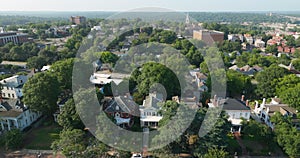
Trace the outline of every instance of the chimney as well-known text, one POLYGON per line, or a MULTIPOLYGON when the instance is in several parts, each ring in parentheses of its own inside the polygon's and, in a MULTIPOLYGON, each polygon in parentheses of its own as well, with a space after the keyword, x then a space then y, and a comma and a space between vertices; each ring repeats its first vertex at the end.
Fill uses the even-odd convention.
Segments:
POLYGON ((258 107, 258 101, 255 101, 255 109, 259 108, 258 107))
POLYGON ((249 100, 246 100, 246 106, 249 107, 249 100))
POLYGON ((245 100, 245 95, 242 95, 241 100, 243 103, 245 100))
POLYGON ((264 97, 263 100, 262 104, 265 105, 266 103, 266 99, 264 97))

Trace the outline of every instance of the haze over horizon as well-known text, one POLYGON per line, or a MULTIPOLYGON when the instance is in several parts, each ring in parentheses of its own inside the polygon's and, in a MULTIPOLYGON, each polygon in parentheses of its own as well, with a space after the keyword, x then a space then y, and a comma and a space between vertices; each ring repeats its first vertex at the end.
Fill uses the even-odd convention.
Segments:
POLYGON ((0 11, 124 11, 131 10, 137 8, 152 7, 163 8, 167 8, 171 10, 178 11, 184 11, 215 12, 232 12, 255 11, 271 11, 275 12, 286 11, 299 11, 300 1, 298 0, 287 0, 283 2, 282 1, 266 0, 254 0, 250 1, 242 0, 226 0, 222 1, 218 0, 200 0, 196 1, 192 0, 181 1, 167 0, 146 0, 142 1, 138 0, 129 0, 131 1, 117 0, 104 1, 98 0, 88 0, 84 1, 80 0, 61 0, 58 2, 54 2, 51 0, 22 0, 24 1, 16 0, 9 0, 1 3, 0 7, 0 11))

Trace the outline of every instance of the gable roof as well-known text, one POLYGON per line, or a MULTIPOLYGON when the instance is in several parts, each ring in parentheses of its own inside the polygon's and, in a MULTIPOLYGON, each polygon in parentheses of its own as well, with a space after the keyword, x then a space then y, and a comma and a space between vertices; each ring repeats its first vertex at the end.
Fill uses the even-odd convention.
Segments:
POLYGON ((7 86, 14 87, 16 88, 21 86, 24 85, 24 84, 27 80, 27 76, 21 75, 16 75, 2 80, 1 79, 0 84, 7 86))
POLYGON ((139 116, 139 112, 138 105, 132 100, 128 98, 121 96, 120 96, 113 98, 108 101, 108 105, 109 105, 104 111, 108 113, 112 113, 116 112, 123 113, 127 113, 135 116, 139 116))
POLYGON ((230 99, 226 99, 223 105, 223 109, 226 110, 249 110, 250 112, 250 108, 248 107, 243 103, 242 102, 235 99, 229 98, 230 99))

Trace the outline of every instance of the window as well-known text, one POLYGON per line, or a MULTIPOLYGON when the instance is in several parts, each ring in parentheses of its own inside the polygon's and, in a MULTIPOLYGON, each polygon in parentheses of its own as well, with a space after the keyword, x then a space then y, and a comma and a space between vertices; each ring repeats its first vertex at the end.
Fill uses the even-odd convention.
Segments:
POLYGON ((232 117, 235 118, 235 114, 233 114, 232 117))
POLYGON ((5 97, 5 93, 3 93, 2 96, 5 97))
POLYGON ((12 90, 15 88, 11 87, 11 91, 12 90))
POLYGON ((240 113, 240 117, 242 117, 243 113, 240 113))
POLYGON ((10 99, 11 96, 8 92, 8 96, 10 99))
POLYGON ((245 113, 245 117, 248 117, 248 113, 245 113))
POLYGON ((152 116, 156 116, 155 112, 152 112, 152 116))
POLYGON ((12 94, 12 98, 15 98, 14 94, 12 94))
POLYGON ((7 87, 6 87, 8 91, 9 89, 8 85, 7 87))

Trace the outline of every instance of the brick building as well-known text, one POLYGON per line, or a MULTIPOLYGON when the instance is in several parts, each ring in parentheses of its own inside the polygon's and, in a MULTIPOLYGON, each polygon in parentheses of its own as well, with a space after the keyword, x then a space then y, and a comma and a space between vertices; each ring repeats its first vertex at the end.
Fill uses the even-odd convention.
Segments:
POLYGON ((82 16, 74 16, 76 17, 72 16, 70 18, 70 22, 74 24, 78 24, 76 25, 82 24, 86 22, 86 17, 82 16))
POLYGON ((217 42, 218 43, 222 43, 224 40, 224 33, 222 32, 209 30, 205 30, 195 31, 194 29, 193 34, 193 39, 201 40, 208 44, 212 44, 217 42))

